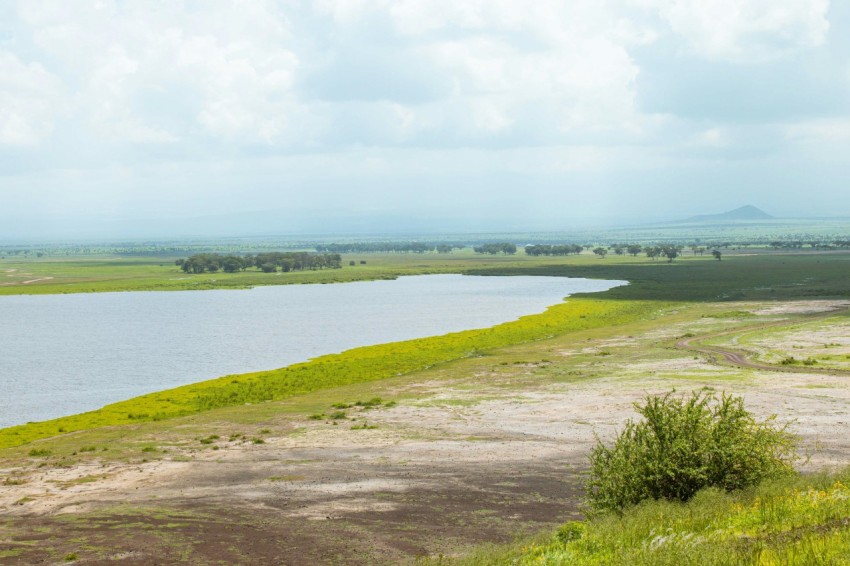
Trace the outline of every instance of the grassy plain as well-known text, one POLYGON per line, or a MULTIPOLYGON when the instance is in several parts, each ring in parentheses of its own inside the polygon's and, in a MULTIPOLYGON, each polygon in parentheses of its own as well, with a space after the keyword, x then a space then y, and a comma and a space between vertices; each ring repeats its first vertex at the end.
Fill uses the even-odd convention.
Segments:
MULTIPOLYGON (((532 259, 525 256, 481 256, 469 250, 461 250, 451 254, 348 254, 343 256, 343 269, 268 274, 253 270, 230 274, 222 273, 185 274, 173 263, 178 256, 134 257, 79 257, 50 257, 23 259, 12 257, 0 260, 0 295, 138 291, 167 291, 245 288, 265 285, 331 283, 395 278, 400 276, 439 273, 457 273, 472 268, 487 268, 503 266, 524 266, 532 259), (356 266, 348 265, 354 259, 356 266)), ((553 258, 541 258, 533 262, 540 265, 561 263, 553 258)), ((577 263, 592 262, 594 257, 582 256, 577 263)))
MULTIPOLYGON (((304 555, 305 562, 343 562, 360 548, 355 563, 394 562, 417 555, 470 555, 473 563, 564 563, 566 552, 585 552, 579 563, 680 563, 685 549, 701 557, 707 542, 718 541, 717 557, 743 556, 742 563, 783 563, 770 557, 799 544, 838 553, 847 546, 840 518, 844 493, 836 478, 810 483, 817 491, 809 497, 805 483, 763 488, 762 494, 706 494, 689 506, 646 506, 623 518, 601 517, 563 534, 529 539, 513 547, 476 551, 468 545, 481 540, 509 541, 511 534, 551 528, 580 512, 572 464, 579 469, 595 432, 607 435, 628 415, 631 401, 647 392, 708 387, 744 392, 762 412, 793 409, 808 440, 827 437, 829 462, 840 461, 843 446, 826 414, 839 414, 849 406, 842 380, 818 376, 776 376, 740 368, 720 367, 672 345, 685 333, 705 334, 785 317, 791 326, 804 322, 794 310, 771 312, 773 306, 828 304, 850 298, 849 253, 772 254, 724 255, 723 261, 688 256, 669 264, 644 258, 590 257, 545 259, 514 257, 365 256, 373 276, 446 271, 486 274, 534 274, 627 279, 631 284, 605 293, 577 297, 544 313, 491 329, 360 349, 261 374, 227 377, 127 401, 94 413, 0 431, 1 502, 10 502, 2 525, 18 541, 39 532, 51 545, 6 544, 9 559, 59 559, 72 552, 91 559, 108 559, 111 547, 141 552, 154 536, 160 554, 188 562, 216 538, 239 542, 232 533, 197 530, 215 524, 216 505, 222 504, 250 531, 281 542, 294 533, 330 554, 304 555), (375 396, 396 404, 366 409, 354 404, 375 396), (322 520, 320 534, 297 531, 305 519, 322 520), (410 531, 400 531, 397 512, 410 521, 410 531), (137 525, 118 542, 114 530, 137 525), (200 501, 211 501, 212 508, 188 508, 200 501), (706 525, 716 530, 716 538, 704 538, 706 525), (318 499, 317 493, 336 493, 335 499, 318 499), (739 551, 757 547, 767 549, 760 554, 739 551), (448 505, 468 498, 466 508, 448 505), (409 489, 391 487, 402 480, 409 489)), ((121 278, 107 279, 118 290, 121 278)))
POLYGON ((655 501, 640 504, 621 516, 609 514, 584 522, 569 522, 560 527, 554 535, 533 538, 509 547, 480 549, 465 558, 453 560, 428 560, 426 564, 452 564, 467 566, 510 564, 580 565, 631 564, 648 566, 694 564, 716 566, 733 565, 792 565, 847 564, 850 553, 850 536, 847 525, 850 514, 850 476, 845 472, 831 475, 824 474, 768 483, 746 492, 729 493, 711 489, 705 490, 685 504, 655 501))

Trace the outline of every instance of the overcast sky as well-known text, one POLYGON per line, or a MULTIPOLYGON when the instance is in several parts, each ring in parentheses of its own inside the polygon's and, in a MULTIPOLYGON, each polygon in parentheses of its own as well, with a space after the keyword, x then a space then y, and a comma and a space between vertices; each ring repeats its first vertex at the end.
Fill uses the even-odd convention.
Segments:
POLYGON ((542 229, 684 217, 754 204, 777 216, 850 215, 850 2, 821 0, 501 0, 132 1, 0 1, 0 237, 172 234, 181 226, 197 231, 304 233, 352 231, 542 229))

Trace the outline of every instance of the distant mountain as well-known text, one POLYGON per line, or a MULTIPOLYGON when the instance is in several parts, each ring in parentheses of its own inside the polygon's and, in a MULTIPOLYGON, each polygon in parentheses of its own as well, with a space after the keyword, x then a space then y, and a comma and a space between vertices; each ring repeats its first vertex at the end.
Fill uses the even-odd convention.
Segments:
POLYGON ((682 221, 682 223, 716 224, 727 222, 756 221, 772 220, 776 218, 768 214, 754 206, 748 205, 726 212, 717 214, 697 215, 682 221))

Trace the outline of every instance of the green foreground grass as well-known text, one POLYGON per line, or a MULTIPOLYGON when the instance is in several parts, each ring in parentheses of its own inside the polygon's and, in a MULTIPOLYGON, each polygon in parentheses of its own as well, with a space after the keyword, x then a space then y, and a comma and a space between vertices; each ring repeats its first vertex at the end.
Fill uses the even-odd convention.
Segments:
POLYGON ((556 533, 517 543, 511 546, 482 548, 462 559, 439 558, 422 562, 429 565, 452 564, 460 566, 478 566, 503 564, 602 565, 607 564, 656 565, 770 565, 849 564, 850 558, 850 471, 835 475, 799 476, 785 480, 766 483, 753 490, 731 493, 715 489, 703 490, 687 503, 648 501, 631 508, 621 515, 612 513, 597 516, 587 521, 566 523, 556 533))

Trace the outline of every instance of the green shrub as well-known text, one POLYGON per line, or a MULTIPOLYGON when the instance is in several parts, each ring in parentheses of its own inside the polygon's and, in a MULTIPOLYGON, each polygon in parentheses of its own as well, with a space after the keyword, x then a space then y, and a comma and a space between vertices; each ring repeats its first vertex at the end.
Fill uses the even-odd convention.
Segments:
POLYGON ((775 424, 775 416, 759 422, 744 407, 742 397, 723 394, 719 399, 712 393, 697 393, 683 397, 669 393, 662 396, 648 396, 642 405, 636 404, 636 410, 644 417, 641 422, 628 421, 611 448, 598 441, 590 456, 591 472, 588 482, 588 502, 592 511, 619 510, 647 499, 660 499, 686 501, 706 486, 730 491, 755 485, 766 479, 777 478, 793 472, 792 464, 796 458, 796 437, 787 432, 786 427, 775 424))

